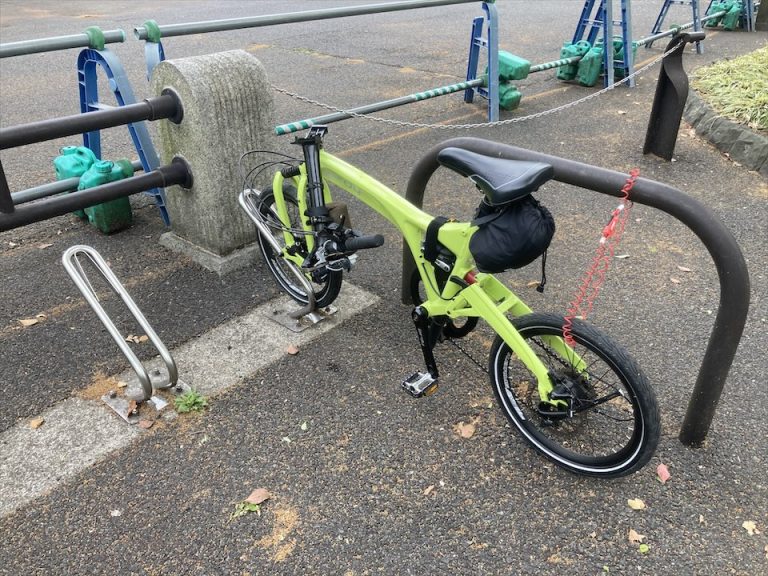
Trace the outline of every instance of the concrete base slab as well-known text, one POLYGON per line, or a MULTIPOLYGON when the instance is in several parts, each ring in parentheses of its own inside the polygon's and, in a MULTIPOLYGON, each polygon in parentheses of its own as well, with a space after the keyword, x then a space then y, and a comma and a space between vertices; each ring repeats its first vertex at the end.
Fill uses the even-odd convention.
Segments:
POLYGON ((238 269, 251 265, 255 259, 258 248, 257 243, 252 243, 225 256, 220 256, 190 242, 172 232, 161 234, 159 244, 175 252, 183 254, 201 266, 222 276, 226 275, 238 269))

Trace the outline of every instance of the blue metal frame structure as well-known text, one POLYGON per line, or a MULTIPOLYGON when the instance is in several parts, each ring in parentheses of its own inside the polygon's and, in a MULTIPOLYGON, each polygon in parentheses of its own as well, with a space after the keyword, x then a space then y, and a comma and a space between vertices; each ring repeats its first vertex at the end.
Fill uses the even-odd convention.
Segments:
MULTIPOLYGON (((611 86, 614 82, 614 68, 620 68, 623 72, 623 77, 632 76, 634 69, 634 48, 631 30, 631 9, 630 0, 621 0, 621 17, 618 21, 613 19, 613 0, 585 0, 584 6, 572 40, 572 45, 584 39, 594 46, 601 30, 604 49, 603 59, 604 79, 604 86, 611 86), (619 27, 624 48, 621 60, 615 60, 613 56, 613 32, 615 27, 619 27)), ((634 78, 630 78, 627 82, 628 87, 633 87, 635 83, 634 78)))
MULTIPOLYGON (((79 53, 77 64, 81 114, 111 107, 99 102, 97 67, 101 67, 107 76, 109 87, 114 94, 119 106, 136 103, 136 99, 123 67, 116 55, 107 49, 97 50, 87 48, 79 53)), ((127 125, 132 140, 139 156, 144 172, 148 173, 158 168, 160 163, 144 121, 127 125)), ((101 147, 100 130, 83 133, 83 145, 92 150, 97 157, 101 159, 101 147)), ((165 194, 163 188, 156 188, 145 192, 154 198, 165 224, 170 225, 170 219, 165 206, 165 194)))
POLYGON ((499 79, 498 48, 498 14, 494 3, 483 2, 483 9, 486 15, 473 19, 466 80, 471 81, 478 78, 477 74, 481 51, 485 49, 487 56, 487 87, 479 86, 465 90, 464 102, 470 103, 473 101, 475 92, 488 99, 488 118, 489 122, 499 121, 499 79), (486 32, 484 37, 484 28, 486 32))
MULTIPOLYGON (((663 24, 671 5, 690 5, 693 14, 694 32, 702 31, 702 27, 698 0, 664 0, 663 4, 656 21, 652 29, 651 36, 661 32, 663 24)), ((703 47, 701 42, 695 42, 697 54, 703 54, 703 47)), ((648 42, 645 47, 650 48, 653 42, 648 42)))

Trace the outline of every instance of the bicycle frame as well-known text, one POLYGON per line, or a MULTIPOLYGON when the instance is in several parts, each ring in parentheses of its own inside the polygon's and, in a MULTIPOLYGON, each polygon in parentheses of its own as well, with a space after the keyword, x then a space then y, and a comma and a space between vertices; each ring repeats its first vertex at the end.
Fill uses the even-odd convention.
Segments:
MULTIPOLYGON (((439 228, 438 241, 457 257, 443 288, 439 290, 434 265, 423 257, 421 243, 432 217, 368 174, 321 149, 318 154, 323 180, 323 196, 326 203, 332 201, 328 183, 333 184, 361 201, 383 216, 400 231, 415 261, 426 292, 426 299, 421 305, 431 317, 445 316, 449 318, 482 317, 516 354, 536 378, 541 399, 549 399, 553 386, 546 367, 507 319, 505 312, 517 316, 533 312, 528 306, 491 274, 480 273, 472 274, 475 265, 469 249, 469 240, 477 227, 468 222, 448 222, 439 228)), ((307 210, 307 181, 306 166, 302 163, 299 175, 291 179, 296 188, 302 222, 305 232, 311 230, 307 210)), ((562 338, 546 337, 547 342, 562 358, 568 358, 576 370, 583 372, 586 368, 585 364, 565 343, 562 338)), ((276 201, 276 209, 282 222, 289 223, 283 191, 284 176, 279 171, 274 175, 272 188, 276 201)), ((288 249, 293 242, 292 233, 285 231, 286 248, 282 256, 300 266, 302 257, 290 254, 288 249)), ((306 239, 310 250, 313 246, 313 236, 307 235, 306 239)), ((559 400, 547 401, 552 404, 560 404, 559 400)))

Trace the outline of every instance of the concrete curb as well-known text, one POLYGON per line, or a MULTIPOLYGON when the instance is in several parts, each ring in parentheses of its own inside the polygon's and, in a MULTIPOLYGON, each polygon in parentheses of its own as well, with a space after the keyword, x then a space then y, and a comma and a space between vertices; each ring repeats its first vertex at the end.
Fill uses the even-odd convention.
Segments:
POLYGON ((764 177, 768 178, 768 137, 759 134, 742 125, 733 122, 717 114, 695 91, 690 90, 684 111, 684 117, 694 128, 699 135, 707 139, 722 152, 728 154, 731 159, 750 169, 758 172, 764 177))

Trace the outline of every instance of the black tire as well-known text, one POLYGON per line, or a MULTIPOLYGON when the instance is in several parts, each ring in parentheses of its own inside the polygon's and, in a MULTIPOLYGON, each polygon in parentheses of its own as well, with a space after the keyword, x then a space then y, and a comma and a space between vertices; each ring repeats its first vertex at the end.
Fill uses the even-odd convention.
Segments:
MULTIPOLYGON (((282 289, 292 298, 301 304, 306 305, 309 301, 306 289, 301 284, 290 268, 290 264, 275 252, 271 244, 259 232, 258 237, 260 249, 268 268, 282 289)), ((320 308, 330 305, 337 297, 341 288, 344 273, 340 270, 326 270, 318 271, 306 276, 312 285, 316 306, 320 308)), ((259 208, 262 215, 270 222, 274 223, 273 234, 278 240, 281 245, 285 243, 283 232, 276 212, 274 208, 275 198, 271 186, 262 193, 259 208)), ((284 196, 290 221, 287 227, 301 229, 301 223, 295 189, 291 186, 284 186, 284 196)), ((304 237, 296 235, 295 240, 299 247, 298 252, 303 257, 308 256, 304 237)))
MULTIPOLYGON (((456 319, 446 318, 443 328, 443 334, 449 338, 460 338, 464 337, 474 330, 478 323, 478 317, 466 317, 462 319, 456 319)), ((422 292, 423 283, 419 274, 418 270, 414 270, 411 277, 410 287, 412 303, 416 306, 425 301, 425 296, 422 292)))
POLYGON ((560 466, 578 474, 602 477, 618 477, 636 471, 648 462, 657 447, 660 434, 660 416, 654 392, 637 364, 624 350, 596 328, 574 319, 572 330, 576 352, 587 365, 587 378, 582 377, 548 345, 542 341, 542 336, 562 337, 564 319, 559 315, 534 313, 512 320, 515 327, 556 378, 560 378, 584 408, 571 416, 550 418, 539 411, 539 396, 535 378, 497 334, 489 356, 489 375, 497 400, 508 419, 533 447, 560 466), (596 405, 590 403, 617 392, 617 396, 596 405))

